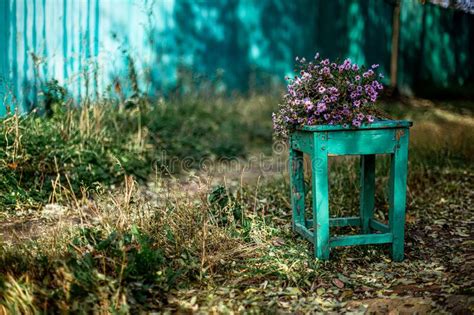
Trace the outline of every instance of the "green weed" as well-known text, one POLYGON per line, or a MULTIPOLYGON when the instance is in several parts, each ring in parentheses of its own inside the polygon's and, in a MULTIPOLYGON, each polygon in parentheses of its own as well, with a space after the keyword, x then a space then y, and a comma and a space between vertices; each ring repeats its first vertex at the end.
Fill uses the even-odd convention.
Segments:
POLYGON ((13 115, 2 120, 0 124, 0 184, 0 209, 18 209, 25 206, 34 208, 39 207, 46 202, 62 202, 77 198, 101 185, 106 187, 121 181, 124 175, 131 175, 142 181, 146 181, 150 175, 158 172, 163 174, 174 173, 199 167, 204 159, 215 159, 221 157, 246 156, 245 142, 248 138, 244 122, 236 108, 217 101, 204 104, 200 100, 171 103, 160 102, 153 104, 142 98, 135 107, 128 109, 123 108, 111 101, 103 100, 89 107, 86 102, 82 108, 73 108, 67 103, 60 103, 54 98, 51 107, 52 115, 48 118, 33 113, 23 116, 13 115), (58 200, 67 196, 67 200, 58 200))

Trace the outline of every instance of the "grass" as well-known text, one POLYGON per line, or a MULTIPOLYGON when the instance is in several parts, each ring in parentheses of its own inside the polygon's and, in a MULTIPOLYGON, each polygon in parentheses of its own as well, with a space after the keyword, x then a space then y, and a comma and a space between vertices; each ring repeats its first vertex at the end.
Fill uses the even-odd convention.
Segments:
MULTIPOLYGON (((4 159, 3 174, 25 169, 34 161, 52 168, 43 176, 53 180, 59 176, 60 189, 42 187, 45 195, 35 198, 34 174, 13 177, 38 206, 37 215, 41 218, 43 204, 55 201, 66 209, 64 214, 40 219, 46 233, 40 233, 28 240, 12 237, 0 242, 0 313, 84 312, 113 313, 135 313, 141 311, 223 313, 362 311, 370 310, 374 301, 394 301, 411 298, 410 303, 429 307, 432 312, 469 312, 472 293, 472 196, 474 139, 469 130, 473 120, 469 115, 443 115, 445 108, 386 103, 386 110, 396 117, 409 117, 415 121, 411 136, 406 245, 406 260, 401 263, 391 263, 386 246, 339 248, 333 251, 329 262, 314 260, 308 243, 291 232, 287 176, 285 171, 268 173, 250 183, 244 183, 239 176, 210 178, 201 173, 190 172, 175 178, 163 176, 150 165, 156 152, 164 148, 180 161, 187 154, 195 154, 197 158, 213 156, 235 156, 247 150, 249 157, 264 144, 270 146, 269 125, 254 126, 270 111, 272 100, 256 98, 236 100, 232 109, 218 102, 207 109, 164 107, 125 110, 121 108, 94 128, 94 111, 102 111, 100 118, 111 112, 107 103, 100 109, 75 110, 63 113, 68 119, 41 121, 38 117, 9 118, 7 134, 11 135, 4 159), (50 139, 66 121, 74 122, 66 134, 72 141, 48 156, 50 139), (95 178, 96 188, 78 195, 73 183, 80 187, 89 176, 90 170, 106 165, 103 177, 95 178), (100 164, 83 158, 83 147, 100 152, 100 164), (57 152, 80 151, 81 161, 74 155, 68 160, 57 152), (49 131, 43 127, 27 128, 33 123, 51 125, 49 131), (79 171, 85 159, 91 166, 88 171, 79 171), (127 154, 129 164, 114 160, 127 154), (89 128, 79 123, 88 114, 89 128), (204 137, 215 132, 222 133, 217 139, 204 137), (9 167, 13 155, 18 164, 15 168, 9 167), (44 131, 41 143, 33 138, 44 131), (15 129, 21 130, 23 136, 15 136, 15 129), (229 148, 230 137, 236 143, 229 148)), ((338 158, 330 162, 331 215, 346 215, 354 212, 358 205, 356 172, 358 161, 352 158, 338 158)), ((383 219, 387 212, 385 187, 389 161, 381 158, 377 165, 378 178, 376 196, 377 215, 383 219)), ((23 200, 15 204, 17 209, 25 209, 23 200)), ((9 211, 8 220, 14 221, 16 216, 9 211)))
POLYGON ((143 98, 127 108, 109 100, 105 100, 93 106, 86 103, 80 109, 67 102, 54 106, 55 110, 48 119, 35 113, 24 116, 12 115, 3 120, 0 125, 0 189, 0 211, 26 208, 39 208, 47 202, 55 202, 73 198, 66 191, 78 195, 96 189, 98 185, 113 185, 121 181, 124 175, 131 175, 142 182, 147 181, 152 173, 171 174, 197 167, 207 160, 238 157, 247 155, 245 143, 260 136, 247 131, 255 128, 247 128, 250 121, 243 118, 244 113, 240 104, 225 103, 222 99, 206 101, 200 99, 152 103, 143 98))

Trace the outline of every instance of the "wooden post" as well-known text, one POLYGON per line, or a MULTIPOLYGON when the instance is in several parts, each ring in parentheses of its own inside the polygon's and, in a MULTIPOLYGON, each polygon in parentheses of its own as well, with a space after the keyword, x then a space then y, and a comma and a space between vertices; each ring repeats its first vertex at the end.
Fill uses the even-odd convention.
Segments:
POLYGON ((314 248, 315 256, 319 259, 325 260, 329 259, 329 210, 328 179, 328 161, 327 132, 314 133, 314 147, 312 157, 312 192, 313 198, 312 202, 314 235, 314 248))
POLYGON ((398 61, 399 44, 400 30, 400 7, 401 5, 400 0, 396 0, 395 5, 393 10, 392 23, 392 30, 391 49, 391 53, 390 76, 390 87, 394 92, 397 88, 398 61))
POLYGON ((362 233, 366 234, 370 233, 370 228, 369 224, 370 220, 373 216, 374 207, 375 185, 375 154, 370 154, 368 155, 361 155, 360 164, 360 213, 361 227, 362 233))

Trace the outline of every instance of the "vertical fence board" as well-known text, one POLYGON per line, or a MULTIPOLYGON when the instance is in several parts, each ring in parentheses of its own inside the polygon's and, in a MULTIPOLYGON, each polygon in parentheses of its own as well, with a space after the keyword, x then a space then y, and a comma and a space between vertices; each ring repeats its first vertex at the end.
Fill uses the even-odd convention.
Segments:
MULTIPOLYGON (((180 76, 198 74, 215 81, 217 71, 224 69, 221 82, 225 91, 252 89, 283 81, 284 75, 292 73, 294 56, 311 57, 317 50, 332 58, 351 57, 355 62, 379 63, 384 74, 389 72, 392 7, 388 1, 327 1, 300 0, 296 2, 279 0, 245 1, 193 1, 167 0, 154 2, 133 0, 2 0, 0 4, 0 14, 4 23, 0 31, 0 76, 11 86, 10 90, 18 97, 20 105, 27 109, 38 103, 37 94, 43 82, 56 78, 75 97, 93 96, 120 78, 124 93, 130 95, 131 89, 126 79, 130 57, 136 69, 141 90, 156 94, 165 93, 185 80, 180 76), (33 63, 32 53, 40 59, 33 63)), ((437 87, 446 88, 472 85, 474 77, 474 15, 415 1, 403 1, 401 14, 400 65, 399 82, 402 88, 438 91, 437 87)), ((5 85, 0 91, 5 94, 5 85)), ((466 93, 474 89, 465 88, 466 93)))

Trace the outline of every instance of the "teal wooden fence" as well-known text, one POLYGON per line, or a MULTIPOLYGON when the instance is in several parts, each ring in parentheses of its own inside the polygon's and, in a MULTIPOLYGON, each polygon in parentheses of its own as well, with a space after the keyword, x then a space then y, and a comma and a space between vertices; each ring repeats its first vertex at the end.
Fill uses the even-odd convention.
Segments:
MULTIPOLYGON (((17 102, 24 111, 33 107, 41 100, 40 89, 48 80, 56 79, 76 97, 97 96, 113 86, 126 94, 133 89, 128 76, 136 77, 139 90, 154 95, 177 89, 185 90, 197 82, 212 80, 220 91, 238 90, 244 92, 282 82, 285 75, 291 73, 294 56, 310 57, 317 51, 330 57, 349 57, 360 63, 379 63, 385 73, 389 74, 391 22, 393 8, 391 0, 294 0, 212 0, 206 1, 176 0, 1 0, 0 5, 0 102, 9 104, 17 102)), ((428 4, 423 5, 417 0, 402 0, 399 83, 403 89, 421 94, 446 93, 473 93, 474 63, 474 15, 428 4)), ((5 114, 5 105, 1 104, 0 114, 5 114)))

